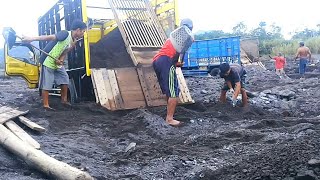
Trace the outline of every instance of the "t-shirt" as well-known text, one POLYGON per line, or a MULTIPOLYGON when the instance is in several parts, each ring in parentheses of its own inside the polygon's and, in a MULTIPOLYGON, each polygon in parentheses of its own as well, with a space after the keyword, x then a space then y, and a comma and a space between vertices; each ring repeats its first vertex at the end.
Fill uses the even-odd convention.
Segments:
POLYGON ((51 69, 57 69, 58 67, 55 61, 55 59, 58 59, 61 55, 65 49, 66 49, 70 46, 71 38, 71 33, 70 33, 67 31, 60 31, 54 36, 56 36, 56 40, 49 42, 45 48, 43 49, 51 56, 49 57, 43 53, 42 56, 42 58, 40 58, 40 63, 41 63, 45 66, 51 69))
POLYGON ((168 38, 158 53, 153 57, 153 61, 157 60, 160 56, 167 56, 172 59, 179 59, 176 57, 179 57, 179 53, 177 53, 177 52, 173 46, 170 40, 168 38))
POLYGON ((276 69, 280 69, 284 68, 284 67, 286 60, 284 57, 280 56, 277 56, 273 58, 275 61, 275 67, 276 69))
POLYGON ((231 69, 229 75, 223 78, 227 81, 231 81, 231 83, 236 84, 234 83, 241 82, 241 77, 245 75, 246 73, 246 72, 242 66, 238 64, 231 64, 230 67, 231 69))

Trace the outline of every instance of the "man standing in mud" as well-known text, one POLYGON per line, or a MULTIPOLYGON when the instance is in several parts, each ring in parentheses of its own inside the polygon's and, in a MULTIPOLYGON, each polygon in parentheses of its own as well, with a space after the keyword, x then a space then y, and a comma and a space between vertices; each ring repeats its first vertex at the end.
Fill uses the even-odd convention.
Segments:
POLYGON ((39 89, 42 89, 43 106, 45 110, 55 110, 49 106, 49 90, 52 90, 54 84, 61 85, 61 103, 66 106, 72 106, 67 100, 67 93, 68 89, 69 79, 68 75, 63 65, 64 60, 68 52, 74 48, 76 43, 78 39, 82 38, 87 27, 85 23, 80 20, 74 20, 71 26, 71 31, 64 30, 52 35, 46 35, 34 37, 23 37, 22 40, 23 42, 42 41, 50 41, 44 49, 51 57, 47 56, 46 54, 42 53, 40 57, 40 62, 42 65, 39 85, 39 89))
MULTIPOLYGON (((183 63, 182 64, 184 52, 178 52, 170 38, 169 37, 158 53, 154 56, 153 61, 153 66, 162 91, 167 97, 167 110, 166 121, 169 125, 174 126, 179 126, 183 123, 174 119, 173 116, 175 112, 176 107, 178 103, 179 93, 179 87, 176 72, 176 67, 181 67, 183 63), (180 59, 182 61, 179 61, 179 57, 180 59)), ((183 19, 180 24, 180 28, 188 28, 191 32, 193 28, 193 22, 189 19, 183 19)), ((188 49, 190 45, 183 44, 183 49, 188 49)))
POLYGON ((297 50, 297 51, 296 55, 294 59, 295 61, 298 57, 299 59, 299 73, 302 77, 300 78, 304 78, 304 75, 306 71, 306 66, 309 60, 311 60, 311 52, 309 48, 304 46, 304 42, 300 42, 299 45, 300 46, 297 50))
POLYGON ((244 85, 245 81, 246 73, 245 69, 240 65, 238 64, 233 64, 229 65, 228 63, 224 63, 220 65, 220 77, 225 79, 225 82, 222 88, 220 97, 220 101, 224 103, 226 103, 227 99, 226 94, 228 90, 233 94, 232 97, 232 103, 233 107, 235 107, 237 103, 237 98, 240 92, 241 92, 242 96, 242 106, 244 107, 248 105, 248 100, 244 85))

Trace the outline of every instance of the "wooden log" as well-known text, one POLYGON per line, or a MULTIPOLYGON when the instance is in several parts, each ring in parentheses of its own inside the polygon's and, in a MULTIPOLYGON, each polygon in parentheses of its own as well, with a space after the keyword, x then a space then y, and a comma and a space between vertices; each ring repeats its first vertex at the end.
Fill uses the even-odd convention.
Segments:
POLYGON ((23 116, 19 116, 19 119, 21 123, 22 123, 33 130, 40 132, 45 132, 45 128, 31 121, 27 118, 23 116))
POLYGON ((10 111, 0 114, 0 124, 2 124, 10 120, 11 119, 15 118, 19 116, 27 114, 30 111, 21 111, 17 110, 13 110, 11 111, 10 111))
POLYGON ((15 135, 23 141, 30 145, 32 147, 36 149, 40 149, 40 144, 35 140, 19 126, 13 121, 8 121, 5 123, 5 127, 6 125, 8 129, 12 131, 15 135))
POLYGON ((71 166, 63 162, 57 160, 49 156, 43 152, 35 149, 28 145, 17 137, 4 126, 0 123, 0 144, 13 153, 21 158, 29 165, 48 175, 51 178, 63 180, 94 180, 89 174, 71 166))

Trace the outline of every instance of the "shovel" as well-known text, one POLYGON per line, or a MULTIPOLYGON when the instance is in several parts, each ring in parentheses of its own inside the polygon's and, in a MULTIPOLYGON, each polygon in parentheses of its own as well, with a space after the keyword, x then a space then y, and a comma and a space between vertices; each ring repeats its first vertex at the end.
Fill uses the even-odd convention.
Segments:
MULTIPOLYGON (((4 29, 3 27, 3 31, 2 33, 6 43, 8 45, 9 49, 11 49, 15 43, 16 41, 16 37, 22 40, 23 39, 19 36, 15 34, 17 33, 10 27, 5 27, 4 29)), ((46 52, 35 46, 31 44, 30 44, 32 47, 36 49, 50 57, 55 60, 57 60, 57 59, 50 55, 46 52)))

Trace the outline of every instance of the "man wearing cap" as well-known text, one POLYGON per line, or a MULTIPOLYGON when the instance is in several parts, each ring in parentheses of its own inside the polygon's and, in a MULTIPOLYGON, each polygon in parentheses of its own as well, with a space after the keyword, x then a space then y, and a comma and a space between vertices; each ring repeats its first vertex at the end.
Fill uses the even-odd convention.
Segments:
POLYGON ((235 107, 237 103, 237 98, 240 92, 241 92, 242 96, 242 103, 243 107, 247 106, 248 102, 247 96, 244 85, 246 75, 246 71, 245 70, 241 65, 237 64, 233 64, 229 65, 228 63, 224 63, 220 65, 220 77, 225 79, 225 82, 223 87, 222 88, 221 92, 220 101, 224 103, 227 101, 226 94, 228 90, 233 94, 232 97, 232 103, 233 107, 235 107))
MULTIPOLYGON (((176 67, 181 67, 183 63, 179 61, 179 56, 182 61, 184 53, 179 54, 175 48, 169 37, 166 41, 158 53, 154 56, 153 61, 153 66, 159 82, 162 92, 166 95, 167 99, 167 110, 166 121, 169 125, 174 126, 178 126, 182 124, 180 121, 174 119, 173 116, 175 112, 176 107, 178 103, 179 93, 179 87, 177 78, 176 73, 176 67)), ((189 19, 183 19, 180 24, 180 27, 186 26, 192 32, 193 25, 192 21, 189 19)), ((188 47, 183 48, 187 49, 188 47)))
POLYGON ((51 57, 47 56, 46 54, 42 53, 40 57, 40 62, 42 65, 39 85, 39 89, 42 89, 43 106, 45 110, 55 110, 49 106, 49 90, 52 90, 54 84, 61 85, 61 103, 64 105, 70 106, 70 104, 67 100, 67 95, 69 80, 68 74, 63 66, 63 63, 67 53, 73 49, 78 39, 82 38, 87 27, 85 23, 80 20, 73 20, 71 27, 71 31, 64 30, 52 35, 46 35, 34 37, 23 37, 22 40, 23 42, 42 41, 51 41, 45 46, 44 51, 48 53, 51 57), (50 57, 56 58, 54 59, 50 57))
POLYGON ((311 60, 311 52, 309 48, 304 46, 304 42, 300 42, 299 45, 300 46, 297 50, 297 51, 296 55, 294 59, 295 61, 298 57, 300 59, 299 62, 299 74, 303 76, 300 78, 303 78, 306 71, 306 66, 309 60, 311 60))

